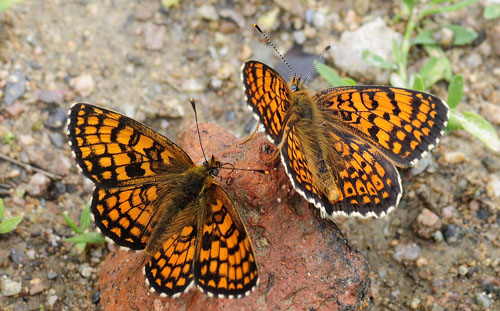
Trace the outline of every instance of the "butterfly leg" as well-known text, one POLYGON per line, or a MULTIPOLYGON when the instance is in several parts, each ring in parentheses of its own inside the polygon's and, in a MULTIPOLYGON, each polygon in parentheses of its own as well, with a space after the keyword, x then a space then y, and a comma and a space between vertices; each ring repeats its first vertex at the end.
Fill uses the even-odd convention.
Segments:
POLYGON ((239 143, 240 145, 245 144, 256 134, 260 125, 260 124, 261 123, 257 122, 256 126, 253 132, 246 138, 240 143, 239 143))

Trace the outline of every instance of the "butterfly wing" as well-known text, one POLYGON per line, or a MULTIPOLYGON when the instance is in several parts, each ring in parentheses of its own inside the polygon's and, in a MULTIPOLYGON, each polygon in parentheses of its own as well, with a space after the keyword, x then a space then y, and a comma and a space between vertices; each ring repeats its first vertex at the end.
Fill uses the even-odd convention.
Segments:
POLYGON ((118 187, 131 185, 146 181, 152 182, 159 174, 180 173, 193 165, 192 160, 183 150, 167 138, 138 122, 119 113, 100 107, 87 104, 77 103, 70 108, 68 118, 68 133, 70 144, 76 160, 84 175, 90 179, 99 187, 118 187))
POLYGON ((96 106, 78 103, 71 107, 68 117, 68 137, 75 158, 84 175, 93 181, 96 185, 91 205, 91 209, 97 226, 105 236, 109 237, 119 245, 135 249, 143 249, 151 235, 153 216, 156 212, 160 195, 157 185, 161 182, 160 175, 179 173, 194 165, 186 153, 171 141, 142 124, 121 114, 96 106))
POLYGON ((199 237, 196 254, 195 269, 195 277, 198 287, 209 295, 219 297, 237 298, 246 296, 257 287, 258 279, 258 272, 252 245, 243 223, 234 206, 223 189, 213 183, 205 192, 204 203, 204 214, 199 225, 199 237))
POLYGON ((150 287, 162 296, 177 297, 183 292, 187 292, 192 285, 194 280, 193 267, 195 255, 198 232, 198 227, 196 223, 196 208, 194 204, 180 212, 172 221, 178 226, 165 234, 166 240, 162 243, 160 248, 153 253, 149 261, 146 264, 143 271, 147 282, 150 287))
MULTIPOLYGON (((314 176, 321 176, 327 172, 312 172, 315 167, 311 162, 319 151, 315 150, 309 150, 303 146, 301 137, 293 123, 286 132, 281 152, 281 157, 287 173, 295 189, 300 193, 310 202, 320 209, 322 217, 331 217, 339 214, 364 217, 379 217, 384 215, 397 205, 402 193, 401 183, 398 172, 394 165, 371 144, 348 132, 342 132, 332 128, 324 135, 329 135, 328 140, 332 142, 329 152, 335 155, 331 164, 333 179, 325 178, 332 182, 332 186, 329 190, 335 191, 337 195, 335 199, 329 199, 314 176)), ((333 158, 326 155, 327 160, 333 158)))
POLYGON ((242 72, 242 78, 247 104, 252 108, 254 115, 264 126, 266 133, 272 142, 277 145, 281 142, 282 138, 285 119, 289 106, 291 95, 290 89, 286 82, 275 70, 260 62, 254 61, 248 61, 243 65, 242 72))
POLYGON ((332 116, 341 120, 343 124, 347 124, 357 135, 368 140, 379 149, 392 161, 397 165, 405 167, 413 165, 437 144, 447 125, 449 110, 446 104, 436 96, 421 92, 393 87, 379 86, 349 86, 326 89, 316 94, 312 99, 327 116, 332 116))

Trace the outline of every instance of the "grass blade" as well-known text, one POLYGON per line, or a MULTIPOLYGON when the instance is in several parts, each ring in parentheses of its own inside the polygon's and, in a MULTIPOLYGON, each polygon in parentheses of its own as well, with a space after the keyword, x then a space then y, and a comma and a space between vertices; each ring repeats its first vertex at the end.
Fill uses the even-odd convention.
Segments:
POLYGON ((22 221, 22 216, 17 216, 15 217, 9 218, 4 221, 0 223, 0 234, 8 233, 9 232, 15 229, 18 224, 22 221))

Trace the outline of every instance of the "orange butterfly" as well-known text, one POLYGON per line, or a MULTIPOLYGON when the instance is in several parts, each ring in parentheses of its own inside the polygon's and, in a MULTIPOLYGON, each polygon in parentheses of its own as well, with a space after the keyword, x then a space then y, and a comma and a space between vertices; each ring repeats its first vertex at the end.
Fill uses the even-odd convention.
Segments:
POLYGON ((151 256, 143 270, 150 288, 163 296, 175 297, 189 290, 193 284, 210 296, 236 298, 247 296, 258 285, 258 270, 249 236, 233 204, 221 187, 214 183, 214 177, 218 175, 221 165, 214 157, 200 165, 195 165, 187 154, 170 140, 146 126, 119 113, 92 105, 77 103, 70 108, 68 118, 68 137, 76 161, 85 176, 93 181, 96 186, 92 199, 91 208, 97 226, 103 234, 113 240, 116 244, 136 250, 144 250, 151 256))
POLYGON ((242 68, 242 77, 247 103, 253 111, 255 116, 264 126, 267 136, 280 150, 282 162, 295 190, 321 210, 322 217, 331 218, 336 215, 368 217, 379 217, 388 213, 397 206, 402 194, 401 181, 396 167, 412 166, 437 144, 446 127, 449 113, 447 105, 434 95, 407 89, 385 86, 350 86, 325 89, 314 95, 305 90, 300 78, 294 76, 289 84, 273 69, 259 61, 247 61, 242 68))

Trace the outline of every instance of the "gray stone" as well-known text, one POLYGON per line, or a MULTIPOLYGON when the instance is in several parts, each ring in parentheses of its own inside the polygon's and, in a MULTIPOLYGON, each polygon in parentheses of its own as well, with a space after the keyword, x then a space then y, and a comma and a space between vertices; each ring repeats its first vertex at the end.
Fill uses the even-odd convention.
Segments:
POLYGON ((21 291, 21 284, 20 282, 16 282, 6 277, 2 277, 0 280, 0 290, 2 295, 5 296, 13 296, 19 294, 21 291))
POLYGON ((363 50, 369 50, 389 61, 393 61, 392 48, 392 40, 401 41, 401 35, 389 28, 381 18, 378 18, 373 21, 364 25, 355 31, 346 31, 341 36, 340 42, 332 46, 332 53, 335 64, 339 69, 348 73, 348 75, 356 79, 366 79, 375 83, 384 84, 388 84, 390 71, 376 68, 368 65, 361 58, 363 50))
POLYGON ((43 195, 47 190, 51 182, 49 178, 45 175, 41 173, 34 173, 36 174, 32 175, 26 187, 26 190, 30 195, 35 196, 43 195))
POLYGON ((6 105, 10 105, 25 93, 25 86, 26 78, 24 72, 18 71, 8 76, 7 80, 7 84, 5 88, 4 95, 4 101, 6 105))
POLYGON ((410 243, 406 244, 399 244, 395 247, 393 257, 395 260, 401 263, 403 262, 414 261, 419 257, 421 250, 421 248, 415 243, 410 243))

